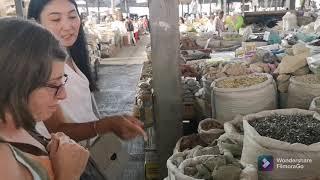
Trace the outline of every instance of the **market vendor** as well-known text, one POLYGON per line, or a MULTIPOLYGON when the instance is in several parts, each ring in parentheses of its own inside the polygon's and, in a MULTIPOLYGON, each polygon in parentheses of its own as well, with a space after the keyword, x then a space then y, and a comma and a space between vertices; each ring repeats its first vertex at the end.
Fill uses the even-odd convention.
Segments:
POLYGON ((219 35, 221 35, 221 33, 225 31, 225 29, 223 19, 224 15, 224 11, 221 11, 219 12, 217 17, 215 17, 214 22, 214 29, 217 33, 218 32, 219 35))

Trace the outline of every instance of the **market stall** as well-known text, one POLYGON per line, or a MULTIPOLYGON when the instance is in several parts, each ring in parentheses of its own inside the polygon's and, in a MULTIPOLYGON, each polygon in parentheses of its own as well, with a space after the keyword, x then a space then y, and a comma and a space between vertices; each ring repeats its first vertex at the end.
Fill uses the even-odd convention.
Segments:
MULTIPOLYGON (((282 17, 282 21, 278 21, 270 27, 254 24, 243 27, 237 32, 225 33, 220 36, 201 32, 201 28, 189 28, 189 32, 182 33, 180 37, 180 66, 181 98, 184 104, 194 104, 183 110, 183 120, 191 120, 199 123, 198 132, 192 135, 184 136, 178 141, 173 151, 173 155, 167 160, 168 175, 167 179, 224 179, 229 175, 228 179, 284 179, 296 179, 318 177, 319 175, 309 166, 304 173, 297 174, 286 171, 267 174, 262 172, 256 161, 260 154, 270 154, 276 158, 287 152, 304 150, 300 157, 312 157, 318 162, 317 146, 319 140, 315 139, 318 135, 312 133, 319 124, 319 114, 315 113, 319 106, 318 100, 320 95, 319 56, 319 35, 317 13, 313 11, 305 11, 304 13, 288 12, 282 17), (284 146, 281 152, 277 148, 280 144, 284 146), (267 146, 269 149, 258 149, 262 146, 267 146), (283 132, 278 135, 274 132, 283 132), (295 147, 292 143, 298 143, 295 147), (311 128, 306 130, 306 126, 311 128)), ((148 74, 148 89, 153 93, 152 80, 153 76, 148 74)), ((152 57, 150 49, 147 50, 148 57, 152 57)), ((291 153, 284 157, 291 158, 291 153)), ((152 118, 157 118, 153 113, 152 118)), ((148 67, 151 73, 151 66, 148 67)))

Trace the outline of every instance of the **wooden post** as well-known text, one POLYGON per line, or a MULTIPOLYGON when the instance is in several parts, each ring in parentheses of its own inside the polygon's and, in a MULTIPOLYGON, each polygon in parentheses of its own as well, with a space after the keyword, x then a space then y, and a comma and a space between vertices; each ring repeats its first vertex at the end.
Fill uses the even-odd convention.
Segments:
POLYGON ((156 136, 156 141, 160 162, 160 179, 166 178, 167 174, 166 161, 172 154, 177 140, 181 137, 182 133, 182 91, 179 66, 179 45, 178 8, 178 1, 174 0, 151 0, 150 5, 151 38, 152 56, 152 64, 153 84, 155 99, 154 104, 156 136))
POLYGON ((245 0, 242 0, 242 6, 241 11, 242 9, 242 15, 245 11, 245 0))
POLYGON ((16 13, 18 17, 23 17, 24 16, 23 13, 22 0, 15 0, 16 13))
POLYGON ((305 6, 305 4, 306 0, 302 0, 301 3, 301 10, 304 10, 305 6))
POLYGON ((88 0, 85 0, 86 11, 86 15, 89 16, 89 11, 88 4, 88 0))
POLYGON ((214 0, 211 0, 209 4, 210 8, 209 6, 210 10, 209 11, 210 15, 209 13, 210 17, 212 13, 212 1, 214 0))
POLYGON ((98 23, 99 25, 101 21, 100 12, 100 0, 97 0, 98 16, 98 23))
POLYGON ((126 16, 129 17, 130 17, 130 14, 128 8, 128 0, 124 0, 125 6, 126 16))
POLYGON ((289 0, 290 3, 289 8, 291 10, 295 10, 295 0, 289 0))
POLYGON ((181 10, 182 14, 181 12, 181 17, 183 17, 184 13, 184 6, 182 2, 181 5, 181 10))
POLYGON ((114 0, 111 0, 111 8, 110 6, 111 10, 111 14, 115 13, 114 12, 114 0))

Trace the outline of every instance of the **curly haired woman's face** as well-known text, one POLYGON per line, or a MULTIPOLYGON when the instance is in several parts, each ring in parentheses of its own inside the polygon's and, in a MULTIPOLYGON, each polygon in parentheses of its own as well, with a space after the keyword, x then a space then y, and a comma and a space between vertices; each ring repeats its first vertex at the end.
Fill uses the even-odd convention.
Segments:
POLYGON ((76 8, 72 3, 67 0, 52 0, 46 5, 40 15, 40 23, 45 27, 61 42, 63 46, 68 47, 72 46, 75 42, 77 39, 79 31, 80 25, 80 18, 76 10, 76 8))

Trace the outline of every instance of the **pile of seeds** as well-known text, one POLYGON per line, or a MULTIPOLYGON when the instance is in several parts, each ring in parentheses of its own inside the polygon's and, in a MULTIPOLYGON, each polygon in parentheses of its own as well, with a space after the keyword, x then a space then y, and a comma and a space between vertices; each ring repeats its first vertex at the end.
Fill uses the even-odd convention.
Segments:
POLYGON ((246 76, 233 78, 228 78, 217 82, 216 86, 219 88, 241 88, 248 87, 265 82, 267 79, 267 77, 265 76, 251 75, 246 76))
POLYGON ((201 124, 201 128, 206 131, 210 130, 211 129, 223 129, 223 127, 220 123, 213 121, 207 121, 201 124))
POLYGON ((296 80, 300 82, 303 82, 309 84, 320 84, 320 75, 311 74, 307 74, 309 75, 299 76, 295 77, 296 80))
POLYGON ((180 152, 181 152, 187 149, 192 149, 198 145, 205 147, 208 145, 209 144, 207 144, 200 138, 199 134, 192 134, 188 136, 184 136, 181 141, 180 144, 180 152))
POLYGON ((254 127, 257 132, 262 136, 264 136, 278 140, 291 143, 299 143, 307 145, 320 142, 320 121, 316 119, 311 115, 301 115, 295 114, 293 115, 274 115, 254 120, 250 121, 249 120, 249 124, 254 127))

